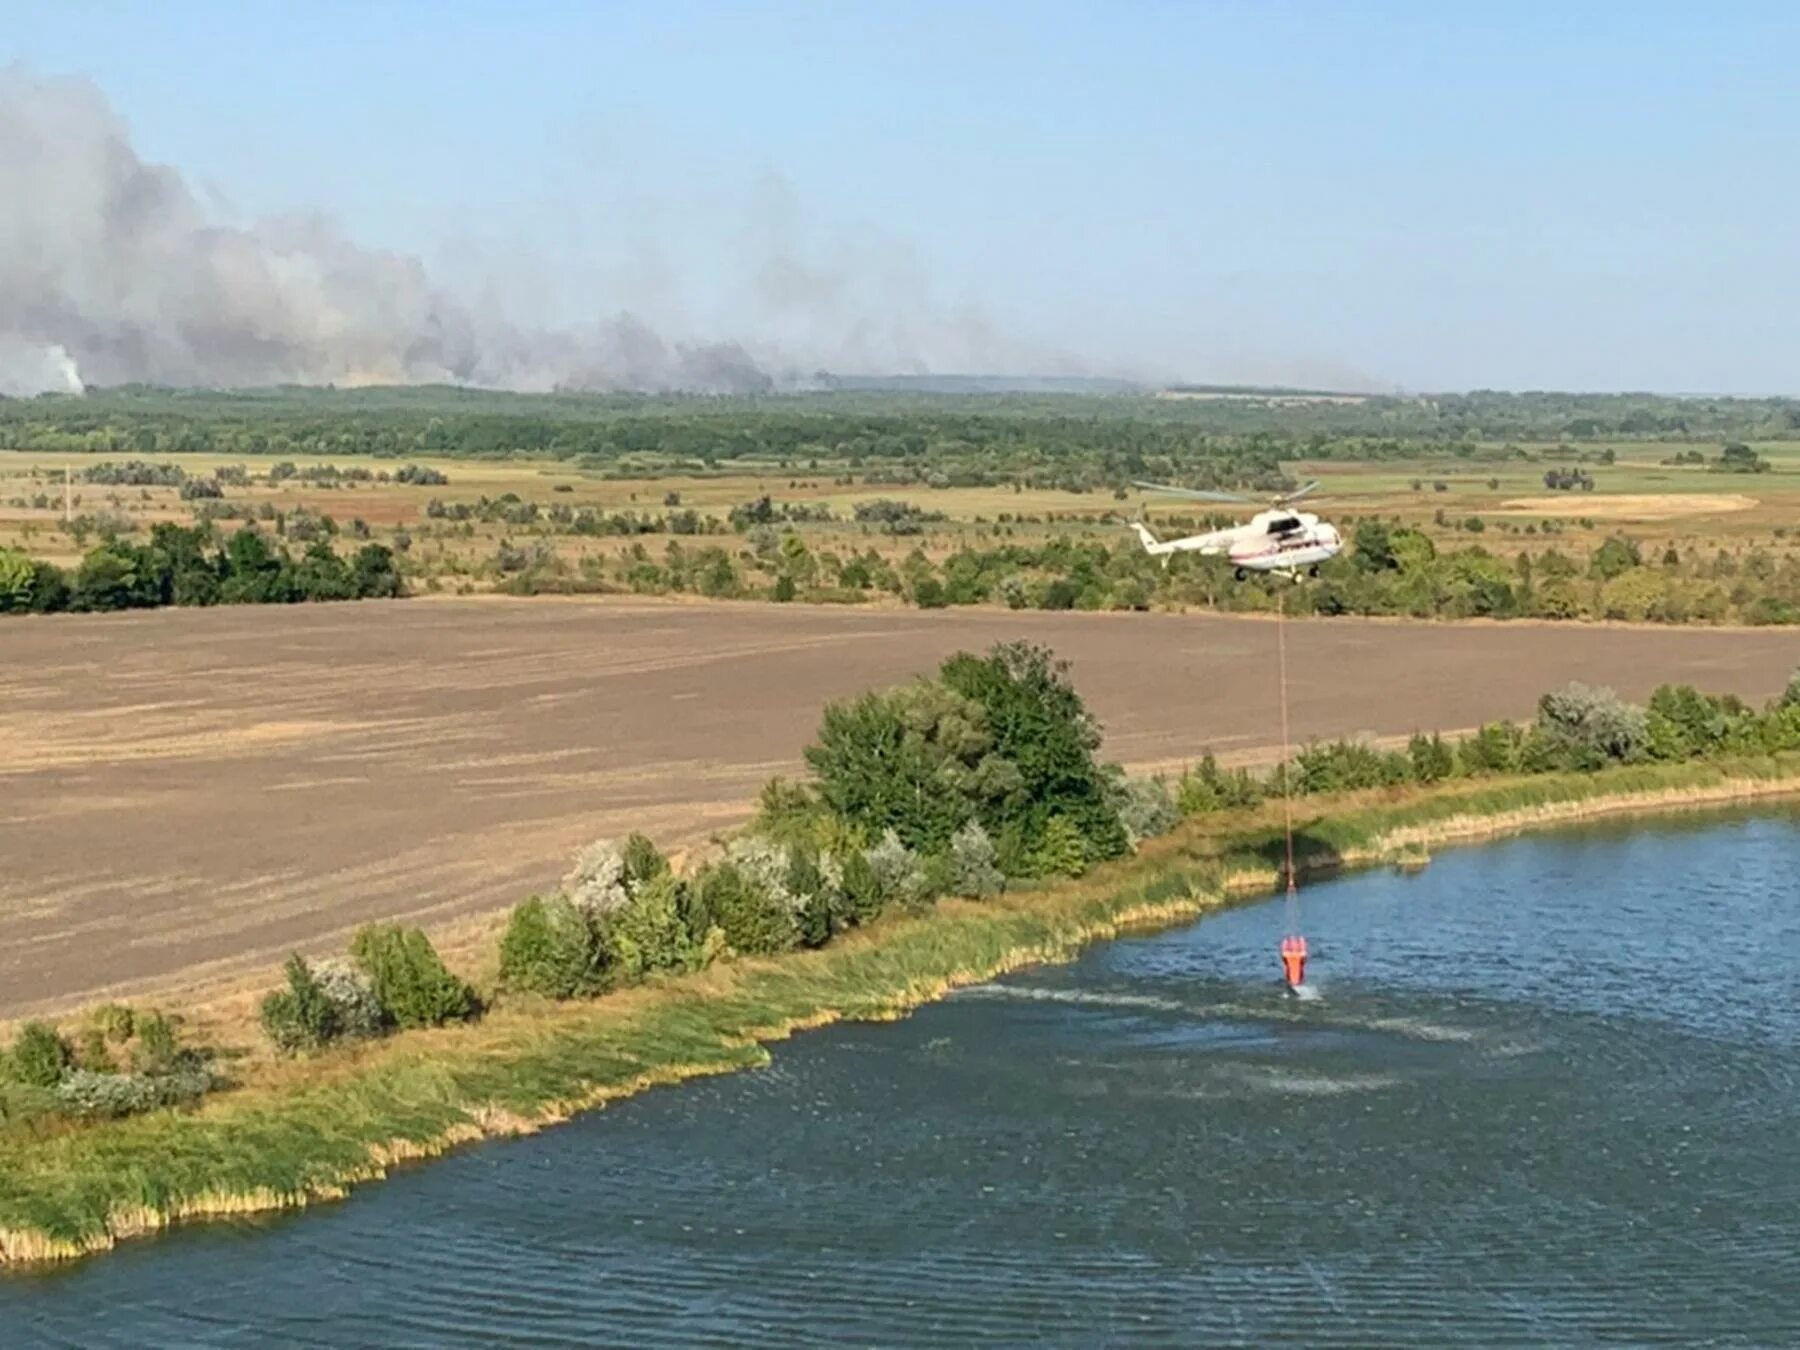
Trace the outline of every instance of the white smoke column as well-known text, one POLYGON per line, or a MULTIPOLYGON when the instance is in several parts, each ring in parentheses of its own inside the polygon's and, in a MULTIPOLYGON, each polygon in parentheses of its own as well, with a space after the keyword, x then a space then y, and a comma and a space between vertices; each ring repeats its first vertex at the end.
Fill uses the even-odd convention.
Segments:
POLYGON ((63 347, 57 344, 35 345, 5 334, 0 334, 0 396, 19 397, 46 392, 81 394, 85 387, 76 363, 63 347))
POLYGON ((748 282, 733 320, 761 336, 755 344, 671 336, 627 312, 561 331, 513 323, 493 304, 473 309, 436 286, 416 257, 361 247, 323 216, 298 216, 240 228, 212 220, 175 169, 142 160, 101 91, 85 78, 42 79, 15 65, 0 70, 0 391, 19 394, 136 382, 183 386, 448 382, 528 390, 564 388, 755 393, 822 367, 839 373, 1061 367, 1068 362, 1003 341, 973 308, 941 313, 908 250, 871 236, 827 249, 816 263, 791 194, 778 180, 755 195, 743 263, 748 282))
POLYGON ((478 322, 465 306, 434 287, 418 258, 359 247, 323 217, 288 218, 245 230, 211 222, 176 170, 140 160, 123 124, 88 80, 40 80, 13 66, 0 76, 0 344, 8 389, 24 393, 135 381, 177 385, 344 384, 446 381, 523 388, 577 384, 596 387, 732 389, 768 387, 768 376, 735 344, 671 345, 625 315, 582 335, 518 329, 495 315, 478 322))

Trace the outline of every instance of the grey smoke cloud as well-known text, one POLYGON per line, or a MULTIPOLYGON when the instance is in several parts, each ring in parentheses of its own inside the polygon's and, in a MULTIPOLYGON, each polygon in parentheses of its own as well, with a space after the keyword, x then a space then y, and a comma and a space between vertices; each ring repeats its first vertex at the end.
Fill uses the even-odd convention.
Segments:
POLYGON ((41 78, 15 65, 0 72, 0 391, 19 394, 130 382, 213 386, 449 382, 529 390, 564 388, 752 392, 795 382, 797 373, 826 368, 842 372, 1072 368, 1069 358, 1009 343, 976 310, 935 308, 920 269, 899 248, 873 238, 833 247, 822 261, 806 256, 792 196, 772 177, 754 195, 742 258, 742 340, 672 335, 629 311, 577 326, 548 327, 510 318, 493 304, 471 305, 434 281, 418 257, 361 246, 322 215, 301 215, 240 226, 222 223, 172 167, 144 161, 133 148, 126 125, 92 81, 41 78))

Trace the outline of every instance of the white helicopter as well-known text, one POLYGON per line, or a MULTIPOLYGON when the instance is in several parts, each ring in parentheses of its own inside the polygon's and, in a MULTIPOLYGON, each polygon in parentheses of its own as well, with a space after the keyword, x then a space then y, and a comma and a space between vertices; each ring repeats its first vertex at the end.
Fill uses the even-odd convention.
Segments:
MULTIPOLYGON (((1147 553, 1167 561, 1177 551, 1226 556, 1234 565, 1236 578, 1241 581, 1251 571, 1277 574, 1297 583, 1303 572, 1316 576, 1319 565, 1340 553, 1343 541, 1337 529, 1311 513, 1289 509, 1291 504, 1311 493, 1320 483, 1316 479, 1294 491, 1274 497, 1266 510, 1260 511, 1244 524, 1201 534, 1161 542, 1140 519, 1131 522, 1147 553)), ((1255 499, 1228 493, 1190 489, 1133 481, 1139 489, 1210 502, 1253 504, 1255 499)))

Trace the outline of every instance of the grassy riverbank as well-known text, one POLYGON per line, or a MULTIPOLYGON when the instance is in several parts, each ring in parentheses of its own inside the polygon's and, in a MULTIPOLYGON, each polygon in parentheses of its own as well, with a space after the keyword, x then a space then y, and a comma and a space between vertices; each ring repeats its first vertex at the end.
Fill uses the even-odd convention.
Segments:
MULTIPOLYGON (((0 1133, 0 1261, 11 1263, 72 1258, 185 1218, 273 1210, 336 1197, 403 1160, 428 1157, 477 1138, 527 1132, 653 1085, 760 1065, 769 1059, 764 1043, 836 1019, 887 1019, 956 988, 1029 964, 1066 959, 1086 944, 1135 926, 1177 922, 1273 883, 1281 836, 1267 809, 1197 817, 1132 858, 1097 869, 1085 878, 980 902, 948 901, 922 915, 889 917, 819 950, 734 962, 584 1002, 510 1002, 478 1025, 417 1032, 247 1071, 242 1086, 196 1107, 95 1124, 45 1123, 0 1133)), ((1638 767, 1307 800, 1297 822, 1301 864, 1312 872, 1390 861, 1422 861, 1432 844, 1606 814, 1716 804, 1800 790, 1800 754, 1720 763, 1638 767)))

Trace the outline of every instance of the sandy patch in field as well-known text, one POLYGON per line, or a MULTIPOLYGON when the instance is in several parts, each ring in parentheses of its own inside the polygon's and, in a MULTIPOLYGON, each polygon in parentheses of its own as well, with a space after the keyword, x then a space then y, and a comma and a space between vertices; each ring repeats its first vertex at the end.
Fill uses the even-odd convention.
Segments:
POLYGON ((1750 509, 1758 504, 1756 499, 1740 494, 1610 494, 1597 496, 1591 493, 1569 493, 1508 499, 1501 504, 1501 509, 1525 514, 1582 517, 1594 519, 1656 521, 1730 513, 1750 509))

